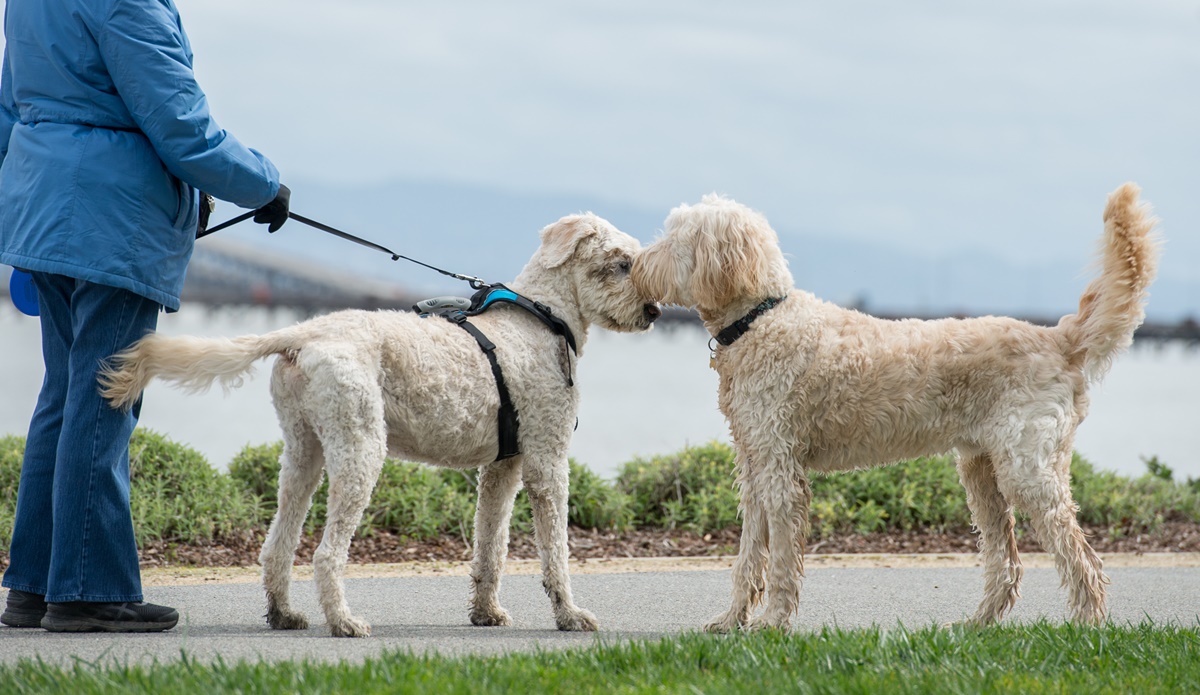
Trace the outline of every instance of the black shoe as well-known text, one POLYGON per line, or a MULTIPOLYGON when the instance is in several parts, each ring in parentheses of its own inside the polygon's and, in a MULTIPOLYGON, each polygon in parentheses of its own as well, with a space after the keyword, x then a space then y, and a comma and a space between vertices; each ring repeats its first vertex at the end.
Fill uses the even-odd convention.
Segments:
POLYGON ((178 622, 178 612, 172 608, 141 602, 108 603, 86 602, 50 603, 39 625, 50 632, 88 632, 93 631, 116 632, 157 632, 173 628, 178 622))
POLYGON ((0 623, 13 627, 39 627, 42 618, 48 609, 43 595, 13 589, 9 591, 6 607, 0 618, 0 623))

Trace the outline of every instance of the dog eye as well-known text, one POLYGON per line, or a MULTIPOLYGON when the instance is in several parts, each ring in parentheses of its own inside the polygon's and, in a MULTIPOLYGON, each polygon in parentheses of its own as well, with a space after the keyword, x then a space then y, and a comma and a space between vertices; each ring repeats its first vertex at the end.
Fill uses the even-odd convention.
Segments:
POLYGON ((623 273, 628 273, 631 269, 631 262, 628 260, 623 260, 617 263, 618 269, 623 273))

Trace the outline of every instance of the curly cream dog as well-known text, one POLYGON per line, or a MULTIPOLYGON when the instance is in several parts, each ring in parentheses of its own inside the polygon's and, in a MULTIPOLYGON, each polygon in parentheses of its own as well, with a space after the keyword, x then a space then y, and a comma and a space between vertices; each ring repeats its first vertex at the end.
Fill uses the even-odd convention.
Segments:
MULTIPOLYGON (((528 312, 510 305, 499 305, 470 320, 492 341, 520 421, 518 456, 496 462, 498 392, 489 362, 471 334, 441 318, 391 311, 341 311, 260 336, 225 339, 149 335, 112 359, 100 382, 113 407, 131 407, 152 378, 161 378, 197 393, 219 379, 224 387, 237 386, 256 360, 277 354, 270 387, 284 437, 277 511, 260 556, 271 628, 305 629, 308 620, 289 605, 290 572, 305 517, 325 469, 330 481, 326 527, 313 561, 320 602, 333 636, 367 636, 371 626, 349 612, 341 579, 350 544, 387 455, 453 468, 480 468, 472 575, 474 587, 470 619, 477 626, 510 625, 510 615, 498 604, 498 590, 507 552, 509 521, 520 482, 529 493, 545 585, 560 630, 596 630, 595 616, 574 604, 568 574, 568 449, 576 422, 579 392, 567 383, 576 363, 562 340, 528 312)), ((628 273, 640 244, 601 218, 590 214, 565 217, 541 231, 541 246, 509 288, 551 308, 572 330, 581 353, 591 323, 616 331, 648 331, 660 310, 631 283, 628 273)))
POLYGON ((1053 554, 1075 621, 1093 623, 1105 619, 1105 577, 1100 560, 1079 529, 1068 479, 1074 435, 1088 408, 1087 386, 1102 377, 1143 319, 1147 287, 1155 274, 1158 252, 1151 218, 1138 202, 1139 188, 1128 183, 1109 196, 1101 245, 1102 274, 1086 288, 1078 313, 1064 317, 1055 327, 1040 327, 1002 316, 962 320, 882 320, 836 306, 795 288, 775 234, 763 216, 731 200, 710 194, 697 205, 677 207, 667 217, 664 236, 643 251, 633 267, 633 282, 657 300, 696 308, 713 336, 755 311, 757 315, 741 338, 715 349, 714 365, 720 376, 719 407, 729 422, 735 446, 743 523, 739 554, 733 568, 732 606, 705 627, 718 633, 741 627, 787 627, 798 604, 810 502, 809 474, 869 467, 954 450, 976 528, 985 572, 984 597, 971 621, 983 625, 1000 619, 1018 599, 1022 570, 1014 535, 1014 506, 1029 514, 1040 543, 1053 554), (764 613, 751 621, 751 612, 767 592, 764 613), (764 300, 785 298, 774 307, 764 300))

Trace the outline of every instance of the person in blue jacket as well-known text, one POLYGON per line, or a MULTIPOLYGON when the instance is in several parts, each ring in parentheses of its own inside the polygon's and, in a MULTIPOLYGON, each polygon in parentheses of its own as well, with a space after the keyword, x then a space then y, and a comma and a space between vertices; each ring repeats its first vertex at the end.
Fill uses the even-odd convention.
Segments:
POLYGON ((11 590, 0 623, 20 627, 40 626, 51 631, 160 631, 176 625, 177 611, 144 602, 129 500, 129 442, 141 405, 129 413, 110 408, 99 395, 96 377, 98 363, 155 329, 159 310, 176 311, 198 224, 198 190, 256 211, 255 220, 275 231, 288 219, 289 194, 272 162, 216 125, 194 76, 191 48, 173 0, 7 0, 4 21, 5 44, 0 87, 0 262, 30 272, 38 294, 45 375, 26 441, 8 568, 1 583, 11 590))

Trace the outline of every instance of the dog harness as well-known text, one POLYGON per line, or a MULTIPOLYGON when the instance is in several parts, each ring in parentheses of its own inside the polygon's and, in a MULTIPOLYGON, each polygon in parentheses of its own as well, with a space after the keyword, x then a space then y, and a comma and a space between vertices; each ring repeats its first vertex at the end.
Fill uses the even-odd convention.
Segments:
POLYGON ((502 370, 495 354, 496 345, 477 327, 468 321, 469 317, 478 315, 498 303, 507 303, 521 308, 537 318, 556 334, 563 337, 565 345, 569 348, 564 376, 568 387, 573 387, 573 381, 571 377, 570 354, 577 351, 575 337, 566 322, 554 315, 550 307, 518 294, 502 284, 483 285, 471 298, 470 307, 464 310, 445 311, 439 315, 466 330, 476 341, 488 359, 497 387, 500 402, 497 415, 498 439, 498 453, 495 462, 520 454, 518 437, 519 427, 519 414, 510 396, 502 370))

